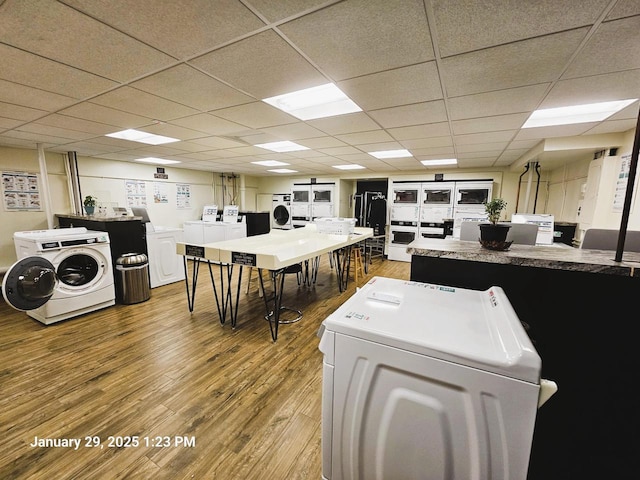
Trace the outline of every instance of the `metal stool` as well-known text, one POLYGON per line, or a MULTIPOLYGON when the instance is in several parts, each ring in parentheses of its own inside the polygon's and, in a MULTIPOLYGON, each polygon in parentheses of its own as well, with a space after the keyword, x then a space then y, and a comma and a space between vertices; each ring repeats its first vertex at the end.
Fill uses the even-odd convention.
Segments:
MULTIPOLYGON (((279 317, 283 311, 288 311, 298 315, 292 319, 278 319, 278 324, 289 324, 297 322, 302 319, 303 315, 300 310, 282 305, 279 306, 280 313, 279 317)), ((287 266, 281 274, 285 276, 288 274, 296 274, 298 285, 301 284, 303 276, 303 268, 301 263, 287 266)), ((265 320, 271 322, 275 312, 272 310, 265 316, 265 320)), ((278 297, 278 291, 274 294, 278 297)), ((281 297, 282 292, 279 292, 281 297)), ((276 283, 274 280, 274 286, 276 283)), ((276 308, 278 308, 276 302, 276 308)), ((284 278, 282 283, 284 283, 284 278)))

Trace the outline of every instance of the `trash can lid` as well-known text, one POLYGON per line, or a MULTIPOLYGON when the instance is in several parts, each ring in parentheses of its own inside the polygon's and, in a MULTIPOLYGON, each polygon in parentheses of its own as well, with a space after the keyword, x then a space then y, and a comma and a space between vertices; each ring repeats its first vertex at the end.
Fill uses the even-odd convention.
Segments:
POLYGON ((116 261, 116 265, 123 265, 132 266, 141 265, 147 263, 147 255, 140 253, 127 253, 120 256, 116 261))

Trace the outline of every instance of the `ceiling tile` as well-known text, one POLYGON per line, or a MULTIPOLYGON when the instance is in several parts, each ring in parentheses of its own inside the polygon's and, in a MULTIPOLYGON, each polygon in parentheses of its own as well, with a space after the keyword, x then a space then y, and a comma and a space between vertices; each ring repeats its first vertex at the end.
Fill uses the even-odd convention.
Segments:
POLYGON ((289 38, 324 71, 335 80, 339 80, 432 60, 434 56, 423 2, 418 0, 352 0, 348 2, 342 2, 284 24, 279 27, 285 35, 289 38))
POLYGON ((548 85, 542 84, 492 92, 459 97, 449 99, 449 104, 452 120, 456 120, 476 118, 509 114, 530 111, 537 108, 543 97, 548 85))
POLYGON ((0 23, 0 37, 4 43, 97 75, 116 81, 126 81, 141 75, 151 70, 165 67, 175 60, 161 52, 77 11, 58 2, 42 1, 30 1, 6 2, 2 7, 2 23, 0 23))
POLYGON ((153 119, 162 121, 194 114, 199 112, 194 109, 130 87, 122 87, 92 99, 91 102, 96 104, 134 114, 145 115, 152 115, 153 119))
POLYGON ((528 40, 448 58, 442 60, 442 73, 449 95, 456 96, 506 89, 523 85, 530 85, 553 81, 559 78, 573 53, 587 33, 586 28, 528 40))
POLYGON ((424 103, 396 107, 374 111, 370 112, 370 116, 385 128, 389 128, 440 122, 448 120, 447 118, 444 101, 433 101, 424 103))
POLYGON ((606 23, 600 26, 563 75, 563 79, 595 75, 615 71, 620 71, 640 68, 640 15, 606 23))
POLYGON ((183 64, 163 71, 132 83, 131 86, 138 89, 196 109, 202 111, 212 110, 255 101, 255 99, 189 66, 183 64))
POLYGON ((297 121, 294 117, 283 112, 263 102, 254 102, 252 103, 213 111, 215 115, 251 128, 262 128, 293 123, 297 121))
POLYGON ((312 120, 305 122, 324 132, 331 135, 353 133, 372 130, 379 128, 379 125, 364 113, 351 113, 337 116, 312 120))
POLYGON ((425 138, 444 136, 450 134, 449 122, 439 122, 441 123, 424 124, 405 127, 392 128, 386 129, 395 139, 400 141, 403 140, 425 138))
POLYGON ((405 105, 434 100, 442 98, 442 92, 439 81, 437 68, 435 62, 424 63, 364 76, 339 82, 338 86, 360 107, 366 110, 374 110, 399 105, 405 105))
POLYGON ((190 0, 186 2, 147 0, 110 0, 106 1, 84 0, 65 0, 66 3, 133 37, 177 58, 186 58, 205 51, 264 26, 265 25, 238 0, 190 0))
POLYGON ((328 83, 327 79, 302 56, 278 35, 270 30, 229 45, 193 60, 190 63, 200 69, 233 85, 257 99, 262 99, 328 83))
POLYGON ((582 0, 578 8, 574 0, 536 0, 532 2, 517 0, 505 0, 497 2, 476 2, 469 0, 432 0, 435 21, 438 26, 437 34, 440 51, 443 57, 521 40, 533 37, 537 37, 581 27, 594 23, 609 4, 609 0, 582 0))

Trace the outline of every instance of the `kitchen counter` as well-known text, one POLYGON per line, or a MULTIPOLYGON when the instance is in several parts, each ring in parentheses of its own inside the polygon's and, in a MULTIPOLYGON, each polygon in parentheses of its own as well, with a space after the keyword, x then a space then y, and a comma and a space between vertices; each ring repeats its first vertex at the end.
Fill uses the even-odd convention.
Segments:
POLYGON ((483 248, 478 242, 464 241, 451 238, 444 239, 419 239, 408 245, 407 252, 412 255, 434 257, 490 263, 532 267, 625 276, 640 277, 640 253, 630 252, 623 254, 623 262, 614 262, 615 252, 598 250, 584 250, 567 246, 563 244, 543 245, 513 245, 506 251, 494 251, 483 248))
POLYGON ((583 250, 564 245, 535 246, 513 245, 506 251, 490 251, 475 242, 450 239, 420 239, 407 246, 411 256, 411 280, 439 285, 484 290, 497 286, 501 287, 527 330, 542 360, 542 377, 558 383, 558 392, 538 410, 528 480, 551 480, 573 478, 626 478, 637 469, 637 451, 627 439, 637 435, 637 400, 633 379, 637 377, 637 337, 630 330, 638 313, 637 295, 640 290, 640 253, 624 253, 623 262, 614 262, 614 251, 583 250))
POLYGON ((67 214, 56 214, 56 218, 62 218, 70 220, 81 220, 101 222, 111 222, 142 221, 142 217, 138 216, 111 216, 89 215, 67 214))

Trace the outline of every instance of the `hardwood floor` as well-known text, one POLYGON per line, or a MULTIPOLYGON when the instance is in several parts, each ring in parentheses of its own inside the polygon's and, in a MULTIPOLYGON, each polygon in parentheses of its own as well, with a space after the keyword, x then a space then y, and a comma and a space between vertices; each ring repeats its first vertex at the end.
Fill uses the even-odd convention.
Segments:
MULTIPOLYGON (((262 479, 308 479, 321 477, 321 407, 322 355, 318 348, 317 331, 322 321, 356 290, 352 280, 347 291, 339 294, 336 277, 325 254, 315 287, 298 286, 293 275, 286 278, 283 303, 301 309, 305 315, 299 323, 280 326, 278 341, 272 342, 255 277, 248 295, 242 287, 236 328, 219 324, 208 271, 201 269, 194 311, 190 314, 183 281, 151 290, 151 300, 136 305, 118 305, 47 327, 0 302, 0 479, 8 479, 262 479), (80 447, 30 446, 37 439, 80 439, 80 447), (125 437, 137 437, 138 445, 122 446, 125 437), (99 436, 100 446, 89 446, 94 438, 99 436), (160 446, 151 446, 157 437, 162 437, 160 446), (108 446, 112 436, 115 446, 108 446)), ((366 277, 358 282, 360 286, 374 275, 409 279, 410 263, 375 259, 366 277)))

